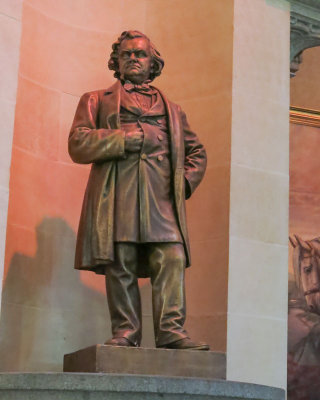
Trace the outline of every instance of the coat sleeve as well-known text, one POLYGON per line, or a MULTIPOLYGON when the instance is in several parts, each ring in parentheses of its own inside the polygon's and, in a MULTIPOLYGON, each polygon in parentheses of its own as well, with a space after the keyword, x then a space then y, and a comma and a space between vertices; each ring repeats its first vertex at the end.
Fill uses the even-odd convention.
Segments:
POLYGON ((185 183, 186 191, 185 196, 187 200, 190 197, 200 183, 204 175, 206 169, 207 161, 206 152, 203 145, 200 142, 196 134, 190 129, 185 113, 181 109, 181 118, 183 126, 184 137, 185 151, 185 160, 184 164, 185 176, 185 183))
POLYGON ((97 120, 99 108, 99 99, 97 91, 90 93, 85 93, 81 98, 78 105, 70 133, 68 143, 68 148, 70 156, 74 162, 84 164, 107 161, 109 160, 125 158, 125 132, 119 129, 97 129, 97 120))

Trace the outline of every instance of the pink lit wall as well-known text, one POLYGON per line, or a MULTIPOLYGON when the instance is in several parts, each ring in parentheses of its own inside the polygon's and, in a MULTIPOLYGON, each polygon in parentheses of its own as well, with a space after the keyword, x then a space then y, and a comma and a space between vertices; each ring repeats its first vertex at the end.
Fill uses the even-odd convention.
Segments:
POLYGON ((320 104, 320 80, 318 79, 319 69, 320 47, 314 47, 304 51, 302 55, 302 62, 296 75, 291 81, 290 93, 292 106, 304 107, 306 108, 319 110, 320 104))
MULTIPOLYGON (((115 80, 106 66, 112 43, 124 29, 138 29, 149 35, 164 57, 166 64, 163 74, 155 83, 172 100, 180 104, 187 114, 190 122, 207 148, 209 160, 206 178, 188 204, 188 221, 190 230, 193 265, 187 273, 188 317, 186 326, 193 338, 208 341, 214 350, 225 351, 226 343, 229 183, 232 67, 232 23, 233 1, 215 2, 208 0, 175 1, 175 8, 169 0, 128 0, 124 1, 104 0, 25 0, 23 4, 20 62, 12 157, 3 293, 0 327, 0 347, 1 369, 9 371, 61 370, 63 354, 97 343, 103 343, 110 335, 110 330, 103 278, 90 273, 73 271, 73 264, 76 233, 89 167, 73 164, 67 153, 68 133, 80 95, 87 91, 106 88, 115 80)), ((140 281, 144 308, 144 345, 153 346, 150 286, 147 281, 140 281)))

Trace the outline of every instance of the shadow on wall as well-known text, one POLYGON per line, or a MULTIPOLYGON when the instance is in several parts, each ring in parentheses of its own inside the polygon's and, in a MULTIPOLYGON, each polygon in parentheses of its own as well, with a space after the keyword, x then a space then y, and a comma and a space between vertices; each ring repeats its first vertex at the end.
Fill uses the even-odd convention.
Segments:
POLYGON ((106 299, 104 295, 86 287, 80 280, 79 272, 73 269, 75 242, 75 234, 68 224, 62 219, 56 218, 46 218, 36 227, 37 239, 37 252, 33 258, 17 253, 12 258, 3 291, 0 327, 0 371, 62 371, 63 354, 98 343, 103 343, 110 334, 109 318, 106 299))

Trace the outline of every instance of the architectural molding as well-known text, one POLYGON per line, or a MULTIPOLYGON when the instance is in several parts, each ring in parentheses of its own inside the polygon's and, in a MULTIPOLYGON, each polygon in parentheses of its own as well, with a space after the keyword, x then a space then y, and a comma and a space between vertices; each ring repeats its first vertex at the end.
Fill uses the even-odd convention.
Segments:
POLYGON ((306 125, 320 128, 320 110, 316 110, 303 108, 294 106, 290 106, 290 122, 293 123, 302 125, 306 125))
POLYGON ((302 60, 301 54, 305 49, 313 47, 320 46, 320 0, 291 0, 290 37, 290 63, 291 61, 290 69, 291 77, 295 76, 296 73, 302 60))
POLYGON ((294 77, 299 69, 299 67, 302 62, 302 52, 300 52, 291 60, 290 67, 290 78, 294 77))

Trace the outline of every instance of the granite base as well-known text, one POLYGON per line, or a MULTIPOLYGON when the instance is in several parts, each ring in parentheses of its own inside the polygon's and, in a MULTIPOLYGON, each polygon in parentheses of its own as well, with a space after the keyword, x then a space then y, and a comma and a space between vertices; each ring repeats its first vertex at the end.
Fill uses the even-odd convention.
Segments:
POLYGON ((244 399, 267 400, 285 400, 285 391, 281 389, 259 385, 244 383, 193 378, 179 378, 115 374, 77 373, 0 373, 0 400, 7 400, 137 400, 240 400, 244 399))

